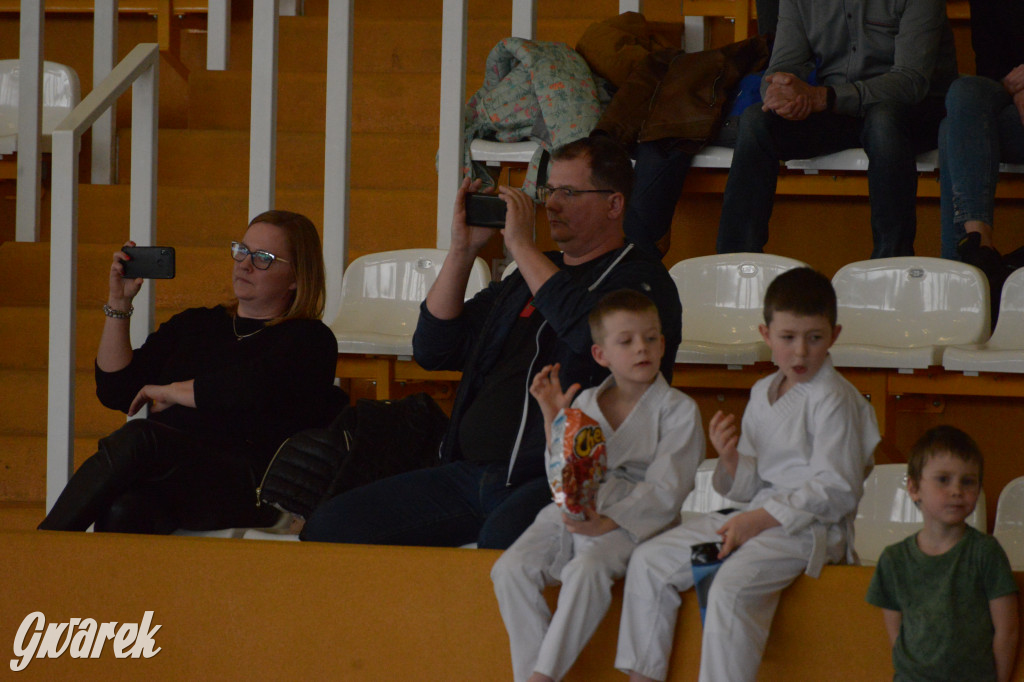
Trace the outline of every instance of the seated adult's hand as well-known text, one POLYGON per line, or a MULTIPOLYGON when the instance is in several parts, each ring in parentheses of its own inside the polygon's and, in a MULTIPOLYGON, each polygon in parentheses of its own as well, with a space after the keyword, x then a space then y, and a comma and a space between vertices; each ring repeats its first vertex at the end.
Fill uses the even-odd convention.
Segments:
MULTIPOLYGON (((127 311, 130 307, 134 298, 139 292, 144 281, 142 278, 128 279, 124 278, 124 262, 131 259, 124 251, 119 251, 113 253, 113 260, 109 270, 109 286, 108 305, 115 310, 127 311)), ((127 241, 123 247, 132 247, 136 245, 134 241, 127 241)))
POLYGON ((1014 96, 1013 100, 1019 116, 1021 120, 1022 125, 1024 125, 1024 89, 1015 95, 1014 96))
POLYGON ((1016 67, 1012 70, 1003 78, 1002 83, 1007 92, 1014 96, 1024 90, 1024 63, 1016 67))
POLYGON ((157 413, 176 405, 181 405, 194 408, 195 404, 192 380, 184 382, 176 382, 165 385, 145 385, 134 398, 128 410, 128 416, 135 416, 145 405, 150 404, 152 413, 157 413))
POLYGON ((533 200, 520 189, 502 186, 498 190, 499 195, 505 202, 507 207, 505 227, 501 231, 506 246, 515 259, 518 250, 526 248, 535 248, 534 233, 536 210, 533 200))
POLYGON ((455 251, 464 251, 476 255, 493 236, 495 229, 467 225, 466 220, 465 199, 468 192, 478 192, 483 184, 479 179, 471 181, 468 177, 463 179, 456 196, 453 217, 450 250, 455 251))
POLYGON ((824 88, 812 86, 792 74, 784 72, 777 72, 764 77, 768 85, 763 100, 762 111, 771 111, 788 120, 798 121, 803 120, 816 111, 823 111, 825 107, 824 102, 818 101, 823 99, 824 88))

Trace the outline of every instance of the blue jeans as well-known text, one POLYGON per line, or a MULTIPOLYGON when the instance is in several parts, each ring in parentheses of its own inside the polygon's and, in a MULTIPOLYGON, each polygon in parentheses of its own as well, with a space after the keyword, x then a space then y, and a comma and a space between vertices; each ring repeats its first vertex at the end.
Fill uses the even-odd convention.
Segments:
POLYGON ((1024 163, 1024 125, 1010 95, 1000 83, 984 77, 966 76, 958 79, 951 85, 946 98, 947 117, 942 123, 939 135, 942 257, 959 260, 956 245, 965 236, 964 222, 980 221, 992 227, 999 162, 1024 163))
POLYGON ((937 98, 929 98, 915 106, 887 102, 873 105, 863 118, 831 113, 816 113, 801 121, 788 121, 771 112, 762 112, 760 104, 751 105, 741 116, 738 138, 724 196, 717 243, 718 253, 761 252, 768 239, 768 229, 781 161, 818 156, 856 147, 863 147, 870 161, 867 173, 871 208, 871 225, 874 243, 871 258, 912 255, 916 228, 917 154, 935 147, 939 123, 943 115, 942 101, 937 98))
POLYGON ((693 155, 671 145, 670 139, 638 143, 635 153, 635 173, 634 188, 627 206, 623 229, 628 240, 658 259, 662 256, 655 244, 670 230, 675 208, 680 196, 685 178, 693 159, 693 155))
POLYGON ((506 485, 508 462, 484 463, 459 461, 432 468, 409 472, 378 481, 343 493, 326 502, 312 514, 302 530, 302 540, 346 543, 454 547, 475 542, 482 548, 507 549, 534 520, 538 512, 551 501, 551 492, 543 475, 512 488, 506 485))

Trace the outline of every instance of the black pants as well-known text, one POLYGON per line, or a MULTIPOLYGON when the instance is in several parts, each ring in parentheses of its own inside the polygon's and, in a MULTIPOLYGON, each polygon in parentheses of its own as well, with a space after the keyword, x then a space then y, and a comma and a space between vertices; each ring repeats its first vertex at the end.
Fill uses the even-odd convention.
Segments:
POLYGON ((98 451, 76 471, 39 528, 45 530, 85 530, 94 522, 96 531, 166 534, 178 529, 201 530, 272 525, 279 513, 273 508, 256 506, 256 473, 243 453, 231 453, 165 425, 147 419, 131 420, 109 436, 100 440, 98 451))

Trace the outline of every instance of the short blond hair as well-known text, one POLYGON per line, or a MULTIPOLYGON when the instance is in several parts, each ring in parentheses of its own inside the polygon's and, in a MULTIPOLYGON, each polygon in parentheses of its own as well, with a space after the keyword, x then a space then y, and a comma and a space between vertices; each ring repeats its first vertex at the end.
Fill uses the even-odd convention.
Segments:
POLYGON ((656 305, 649 297, 633 289, 621 289, 609 293, 600 299, 591 311, 588 317, 588 321, 593 342, 599 345, 603 344, 605 336, 603 321, 610 314, 621 311, 638 313, 645 312, 653 313, 658 321, 659 331, 661 322, 656 305))

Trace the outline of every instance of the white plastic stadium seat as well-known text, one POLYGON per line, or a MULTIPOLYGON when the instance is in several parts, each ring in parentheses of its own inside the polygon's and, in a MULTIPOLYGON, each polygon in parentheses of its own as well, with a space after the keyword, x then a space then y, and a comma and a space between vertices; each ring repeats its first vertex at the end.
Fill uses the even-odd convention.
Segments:
POLYGON ((996 515, 993 534, 998 540, 1008 555, 1013 570, 1018 571, 1024 570, 1024 476, 1012 480, 1003 488, 998 499, 996 515))
POLYGON ((716 511, 728 508, 745 509, 745 504, 734 502, 722 496, 715 491, 712 484, 713 473, 717 465, 717 459, 706 459, 699 465, 696 475, 693 489, 686 497, 681 508, 681 518, 683 522, 716 511))
POLYGON ((473 139, 470 147, 473 160, 483 162, 489 165, 499 165, 503 163, 529 163, 539 144, 533 141, 525 141, 510 143, 505 143, 492 140, 473 139))
POLYGON ((729 169, 731 166, 734 148, 717 146, 707 146, 694 156, 691 167, 704 168, 718 168, 729 169))
MULTIPOLYGON (((366 255, 354 260, 344 272, 340 311, 332 326, 338 341, 339 353, 408 356, 412 356, 412 338, 419 315, 420 305, 439 272, 448 251, 439 249, 406 249, 366 255)), ((490 282, 490 273, 484 261, 477 257, 467 286, 466 299, 470 298, 490 282)))
POLYGON ((738 253, 706 256, 688 259, 673 265, 669 272, 676 285, 683 310, 682 340, 676 355, 676 362, 736 365, 748 365, 772 359, 770 350, 760 337, 758 327, 763 321, 763 298, 768 285, 778 274, 806 264, 796 260, 775 255, 754 253, 738 253))
POLYGON ((996 372, 1024 373, 1024 269, 1017 269, 1004 284, 1001 296, 998 321, 991 338, 985 343, 966 346, 955 346, 947 348, 943 356, 943 366, 948 370, 976 373, 981 371, 996 372))
MULTIPOLYGON (((920 511, 912 501, 906 488, 906 474, 907 468, 905 464, 877 464, 864 483, 864 493, 858 508, 855 524, 855 548, 863 564, 875 565, 885 547, 897 543, 920 529, 923 525, 923 518, 920 511)), ((967 523, 982 532, 986 532, 987 522, 985 494, 982 489, 974 512, 967 518, 967 523)))
MULTIPOLYGON (((475 139, 471 143, 470 147, 473 160, 494 166, 504 163, 529 163, 539 144, 533 141, 525 141, 510 143, 504 143, 491 140, 475 139)), ((726 147, 708 146, 695 156, 691 167, 714 168, 730 168, 734 149, 726 147)))
POLYGON ((980 343, 987 339, 989 328, 989 296, 987 282, 981 271, 972 266, 946 259, 918 257, 899 257, 856 262, 842 267, 833 279, 838 301, 838 321, 842 326, 842 333, 830 352, 836 367, 894 368, 904 370, 940 365, 944 349, 949 346, 980 343))
MULTIPOLYGON (((810 175, 822 171, 856 171, 867 172, 869 164, 868 157, 862 148, 845 149, 835 153, 807 159, 793 159, 785 162, 786 168, 793 170, 803 170, 810 175)), ((919 155, 916 160, 917 172, 934 172, 938 165, 938 150, 933 150, 919 155)))
POLYGON ((501 276, 501 280, 505 280, 516 271, 518 267, 516 262, 514 260, 510 260, 502 272, 501 276))
POLYGON ((291 514, 282 512, 274 526, 263 528, 233 528, 204 531, 177 530, 172 534, 182 536, 237 539, 255 539, 264 540, 299 541, 298 533, 292 532, 293 518, 291 514))
MULTIPOLYGON (((72 110, 80 101, 80 86, 78 77, 74 70, 62 64, 46 61, 43 68, 41 147, 41 151, 49 153, 51 146, 51 135, 53 130, 72 110)), ((19 60, 15 59, 0 60, 0 155, 15 153, 17 149, 19 94, 19 60)))

